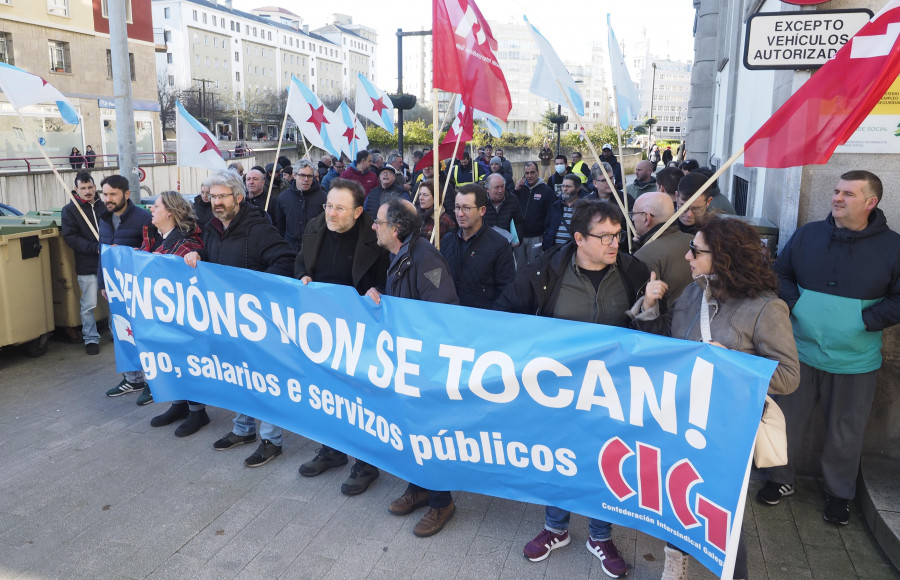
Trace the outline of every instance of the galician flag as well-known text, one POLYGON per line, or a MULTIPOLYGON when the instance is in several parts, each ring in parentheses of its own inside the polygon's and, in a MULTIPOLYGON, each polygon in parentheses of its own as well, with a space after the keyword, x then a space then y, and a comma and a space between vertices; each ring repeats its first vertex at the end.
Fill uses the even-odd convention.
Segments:
POLYGON ((540 52, 533 74, 529 91, 559 105, 569 107, 569 102, 577 114, 583 117, 585 113, 584 102, 576 83, 555 51, 550 43, 527 18, 523 17, 540 52))
POLYGON ((79 116, 70 101, 57 89, 42 78, 17 67, 0 62, 0 88, 14 108, 18 111, 27 106, 43 103, 55 103, 63 120, 69 124, 75 125, 79 124, 79 116))
POLYGON ((176 140, 177 166, 202 168, 214 171, 226 169, 226 164, 217 145, 217 141, 213 134, 186 111, 180 101, 176 101, 176 140))
POLYGON ((331 131, 332 142, 350 159, 355 159, 357 151, 368 148, 368 141, 366 133, 359 120, 352 112, 347 104, 342 101, 339 107, 333 112, 326 110, 329 120, 329 131, 331 131))
POLYGON ((607 14, 609 55, 612 79, 615 91, 619 126, 625 130, 641 114, 641 104, 635 85, 631 79, 625 64, 624 58, 612 28, 609 14, 607 14))
POLYGON ((301 81, 292 75, 291 84, 289 89, 286 109, 288 114, 293 119, 302 135, 306 137, 314 147, 318 147, 335 156, 340 156, 340 148, 335 145, 332 139, 334 128, 330 129, 328 125, 332 123, 327 112, 327 108, 315 94, 301 81))
POLYGON ((356 98, 356 115, 367 118, 393 135, 394 131, 393 116, 393 103, 387 94, 375 86, 360 73, 358 77, 358 82, 356 98))

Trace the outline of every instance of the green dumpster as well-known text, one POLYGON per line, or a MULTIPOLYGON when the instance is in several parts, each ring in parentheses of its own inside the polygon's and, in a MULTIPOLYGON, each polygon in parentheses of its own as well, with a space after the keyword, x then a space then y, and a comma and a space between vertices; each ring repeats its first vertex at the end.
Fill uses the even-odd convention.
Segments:
POLYGON ((0 223, 0 347, 27 343, 29 355, 37 356, 45 353, 47 341, 54 327, 49 241, 58 237, 58 229, 54 227, 42 228, 38 225, 9 225, 0 223))

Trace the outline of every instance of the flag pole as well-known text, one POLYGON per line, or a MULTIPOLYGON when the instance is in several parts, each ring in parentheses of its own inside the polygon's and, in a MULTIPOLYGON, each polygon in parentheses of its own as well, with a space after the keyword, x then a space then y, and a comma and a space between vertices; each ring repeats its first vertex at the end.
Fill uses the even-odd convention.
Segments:
MULTIPOLYGON (((591 151, 594 156, 603 175, 612 192, 613 197, 616 201, 623 213, 626 221, 626 228, 630 233, 628 237, 629 252, 631 252, 632 244, 632 237, 636 234, 628 212, 628 210, 620 197, 610 176, 605 169, 601 160, 589 136, 586 140, 591 151)), ((582 120, 574 106, 568 94, 564 89, 559 79, 556 79, 560 91, 565 97, 570 110, 576 118, 579 126, 583 126, 582 120)))
POLYGON ((181 190, 181 166, 177 164, 176 168, 177 172, 177 176, 176 189, 179 193, 181 190))
MULTIPOLYGON (((447 174, 441 197, 443 199, 446 197, 453 168, 456 161, 456 156, 461 141, 462 133, 461 129, 457 136, 457 137, 447 174)), ((435 232, 440 228, 437 227, 439 224, 438 220, 440 213, 436 210, 435 227, 432 231, 431 238, 431 242, 434 244, 438 236, 435 232)), ((443 205, 441 205, 439 209, 443 209, 443 205)))
POLYGON ((286 123, 288 115, 287 106, 285 110, 283 121, 279 134, 279 138, 276 150, 275 159, 273 163, 273 174, 269 184, 266 201, 263 210, 267 212, 271 196, 272 189, 276 176, 276 169, 278 166, 277 162, 280 155, 280 151, 284 132, 286 128, 286 123))
POLYGON ((716 180, 723 173, 744 153, 744 145, 742 145, 696 192, 693 196, 689 198, 673 216, 666 221, 648 241, 647 243, 654 241, 663 232, 690 207, 692 203, 702 195, 716 180))
POLYGON ((299 126, 298 128, 298 132, 301 136, 301 138, 306 149, 306 156, 305 154, 306 159, 312 162, 310 155, 310 151, 309 144, 302 132, 299 131, 299 126))
MULTIPOLYGON (((99 234, 93 223, 88 219, 80 204, 69 188, 53 163, 50 159, 40 142, 35 132, 30 132, 37 146, 53 172, 59 181, 70 201, 74 203, 75 207, 86 223, 96 239, 99 241, 99 234)), ((26 125, 24 118, 17 110, 20 122, 24 128, 26 125)))
MULTIPOLYGON (((439 183, 439 168, 440 160, 438 159, 439 151, 439 137, 441 128, 438 124, 438 89, 434 87, 433 92, 433 141, 432 158, 435 183, 439 183)), ((438 227, 440 214, 439 211, 443 204, 443 199, 441 195, 436 201, 434 205, 434 221, 435 227, 438 227)), ((435 248, 440 248, 440 240, 436 239, 435 248)))

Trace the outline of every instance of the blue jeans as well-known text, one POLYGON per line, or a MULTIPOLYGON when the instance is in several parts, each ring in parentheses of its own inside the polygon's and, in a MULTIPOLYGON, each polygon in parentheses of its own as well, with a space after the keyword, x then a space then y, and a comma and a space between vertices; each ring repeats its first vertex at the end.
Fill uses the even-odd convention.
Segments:
POLYGON ((94 314, 94 310, 97 304, 98 284, 96 275, 77 275, 77 280, 81 291, 80 304, 80 314, 81 318, 83 339, 85 344, 98 344, 100 339, 94 314))
MULTIPOLYGON (((545 529, 559 534, 567 530, 569 524, 570 512, 556 507, 548 506, 545 509, 545 529)), ((589 526, 590 536, 593 540, 600 541, 610 540, 612 527, 609 522, 591 518, 589 521, 589 526)))
MULTIPOLYGON (((244 436, 250 435, 256 433, 256 420, 248 415, 239 413, 234 416, 233 422, 234 426, 233 433, 237 435, 244 436)), ((259 428, 259 435, 261 439, 267 439, 273 444, 277 446, 282 446, 283 433, 281 428, 261 420, 259 428)))

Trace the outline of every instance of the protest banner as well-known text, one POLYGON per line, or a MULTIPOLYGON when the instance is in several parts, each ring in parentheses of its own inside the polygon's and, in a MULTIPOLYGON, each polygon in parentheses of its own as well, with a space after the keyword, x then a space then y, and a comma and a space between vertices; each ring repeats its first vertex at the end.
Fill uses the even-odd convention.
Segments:
POLYGON ((380 306, 346 286, 309 283, 252 271, 202 263, 192 270, 180 258, 103 246, 103 273, 115 327, 117 365, 122 371, 142 367, 157 401, 188 399, 243 412, 341 450, 429 489, 463 490, 558 507, 637 529, 680 546, 719 575, 736 548, 750 453, 775 362, 712 346, 599 325, 384 297, 380 306))

